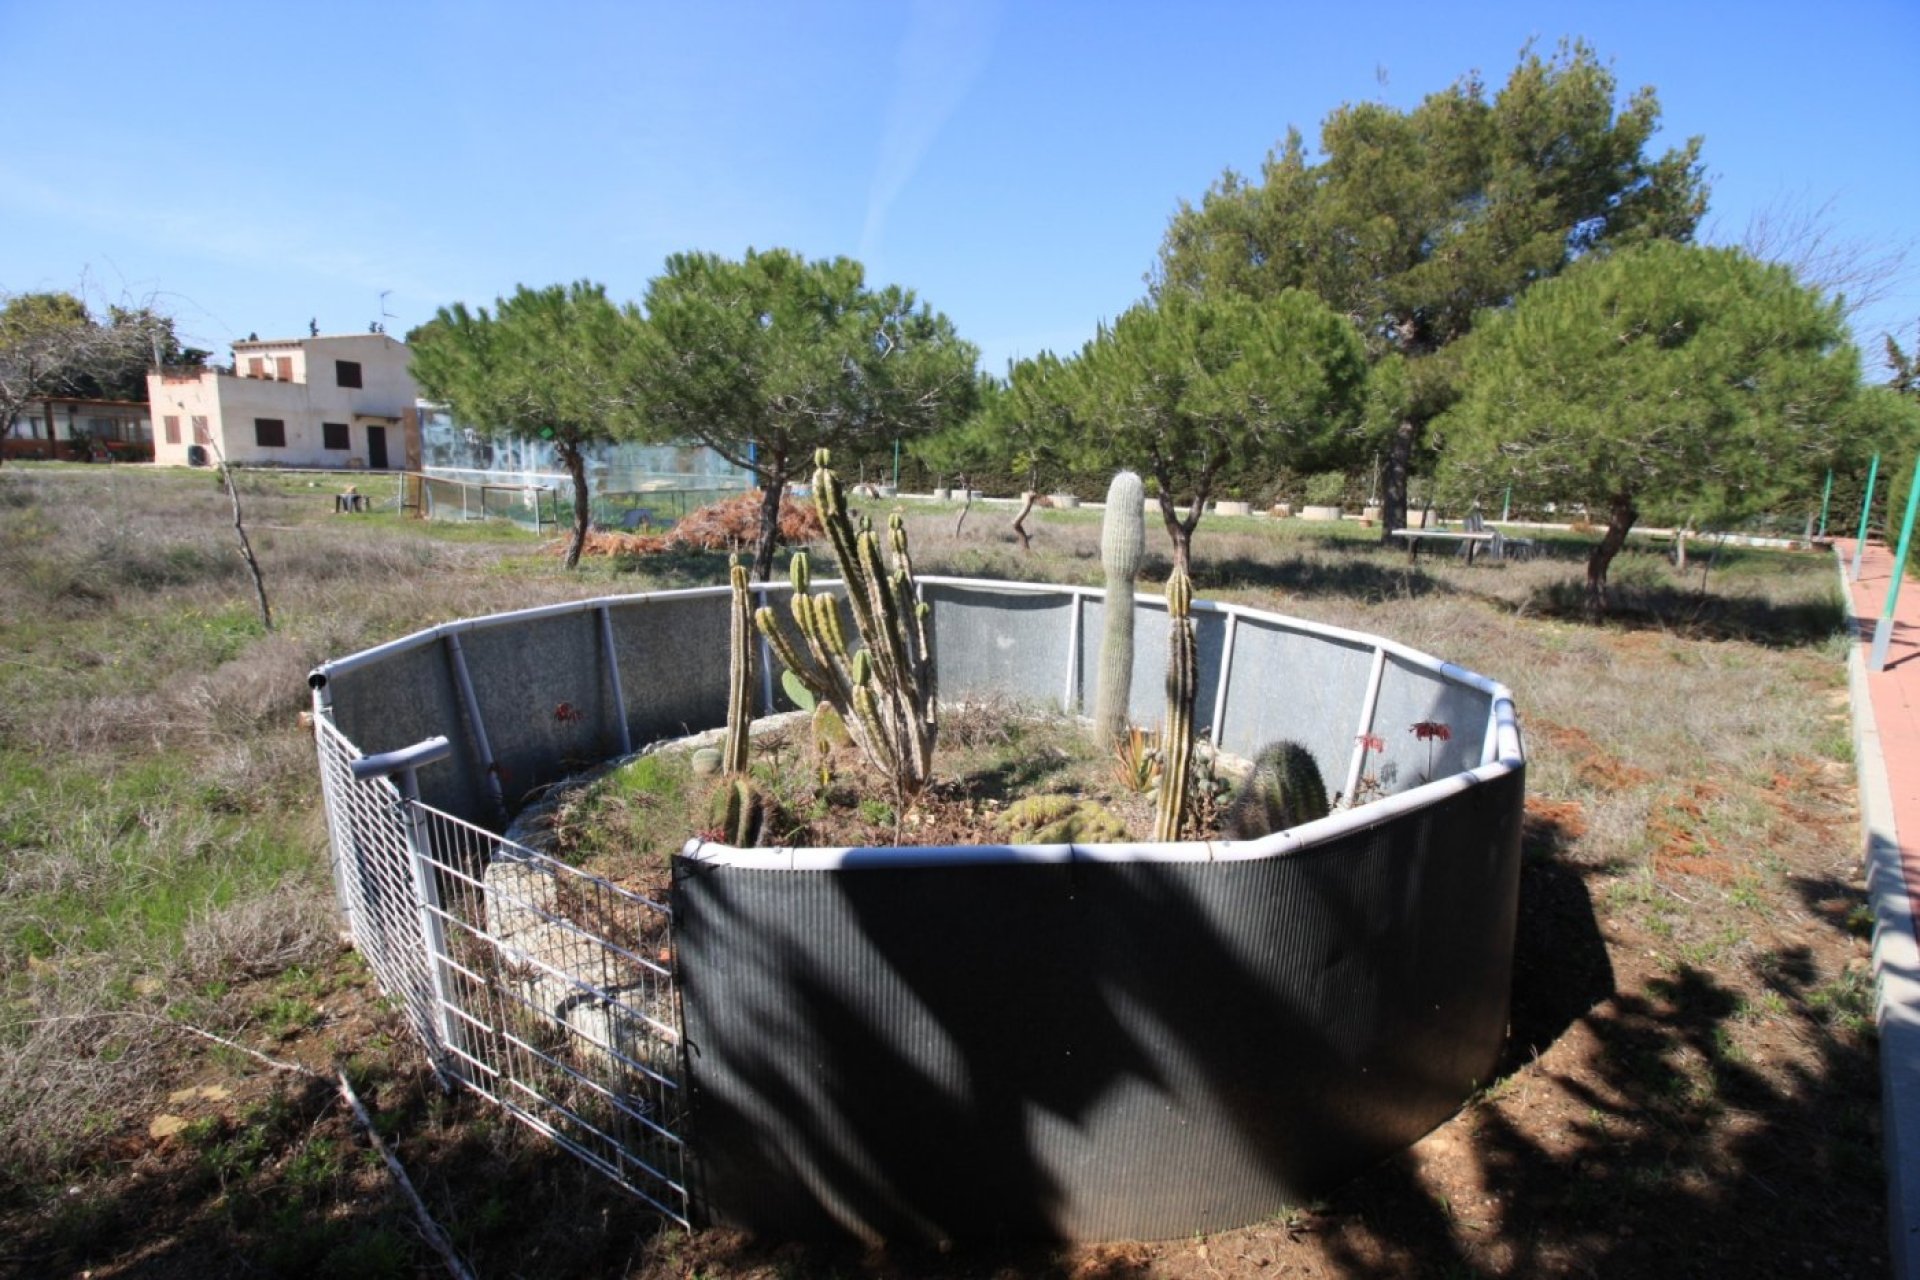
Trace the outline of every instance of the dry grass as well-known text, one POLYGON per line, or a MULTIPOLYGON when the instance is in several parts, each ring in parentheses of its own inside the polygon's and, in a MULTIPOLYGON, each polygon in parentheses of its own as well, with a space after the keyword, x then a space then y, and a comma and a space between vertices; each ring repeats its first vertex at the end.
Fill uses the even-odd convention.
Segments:
MULTIPOLYGON (((259 1066, 169 1029, 184 1021, 322 1066, 338 1054, 366 1078, 435 1205, 484 1271, 610 1275, 1033 1274, 1206 1276, 1275 1274, 1663 1274, 1688 1249, 1699 1273, 1875 1271, 1880 1180, 1872 1159, 1873 1046, 1862 1003, 1844 677, 1832 564, 1818 557, 1726 551, 1702 584, 1637 551, 1616 567, 1617 616, 1597 626, 1579 616, 1582 540, 1549 537, 1532 563, 1472 566, 1377 549, 1356 529, 1208 518, 1194 543, 1199 591, 1397 638, 1498 678, 1514 688, 1529 749, 1529 815, 1512 1057, 1488 1093, 1410 1155, 1285 1221, 1189 1243, 904 1260, 757 1248, 718 1234, 641 1240, 632 1203, 468 1100, 435 1098, 401 1029, 337 950, 310 738, 297 723, 310 665, 448 618, 618 591, 723 580, 723 557, 692 555, 561 572, 531 537, 493 528, 426 528, 391 515, 333 517, 329 489, 296 477, 246 476, 242 493, 279 626, 261 630, 219 491, 204 473, 10 466, 0 470, 0 1055, 0 1239, 0 1272, 59 1273, 141 1254, 151 1274, 237 1274, 259 1264, 240 1251, 379 1220, 383 1191, 336 1168, 301 1197, 285 1195, 328 1132, 305 1110, 269 1127, 247 1169, 214 1159, 224 1147, 149 1140, 144 1126, 173 1088, 216 1078, 264 1093, 259 1066)), ((957 509, 908 508, 920 571, 1099 583, 1098 512, 1038 512, 1031 555, 1006 527, 1012 510, 977 506, 956 535, 957 509)), ((238 1113, 204 1117, 224 1144, 252 1131, 238 1113)), ((1148 575, 1165 574, 1167 541, 1150 518, 1148 575)))

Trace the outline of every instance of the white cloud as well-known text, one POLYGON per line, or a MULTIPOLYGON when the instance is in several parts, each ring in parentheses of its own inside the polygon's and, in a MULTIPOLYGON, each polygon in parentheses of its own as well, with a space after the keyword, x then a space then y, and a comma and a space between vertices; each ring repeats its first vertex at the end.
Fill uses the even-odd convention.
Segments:
POLYGON ((895 59, 895 76, 860 243, 860 258, 870 261, 878 248, 890 208, 912 177, 941 128, 952 115, 986 62, 998 21, 997 7, 953 3, 948 0, 913 0, 908 28, 895 59))

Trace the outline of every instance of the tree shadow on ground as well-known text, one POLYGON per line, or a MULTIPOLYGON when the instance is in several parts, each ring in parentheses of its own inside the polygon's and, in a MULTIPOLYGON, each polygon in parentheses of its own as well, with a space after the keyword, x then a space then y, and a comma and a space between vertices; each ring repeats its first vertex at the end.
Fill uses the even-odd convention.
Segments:
POLYGON ((1324 595, 1339 596, 1365 603, 1417 598, 1453 592, 1453 587, 1416 566, 1383 562, 1379 556, 1361 557, 1350 555, 1322 558, 1295 555, 1280 559, 1261 558, 1253 555, 1196 559, 1195 586, 1201 591, 1264 590, 1296 595, 1324 595))
POLYGON ((1752 596, 1719 594, 1670 585, 1616 584, 1609 587, 1607 609, 1597 620, 1586 608, 1584 581, 1569 579, 1536 587, 1519 606, 1522 612, 1569 623, 1585 623, 1631 631, 1656 631, 1696 640, 1739 641, 1776 649, 1817 647, 1831 641, 1845 626, 1845 614, 1837 600, 1807 600, 1779 602, 1752 596))
MULTIPOLYGON (((1877 1063, 1869 1021, 1870 999, 1845 982, 1820 984, 1812 955, 1798 947, 1756 961, 1780 1007, 1766 1016, 1710 974, 1681 963, 1622 993, 1602 993, 1605 945, 1596 937, 1567 944, 1564 921, 1584 898, 1586 869, 1536 859, 1526 870, 1510 1065, 1526 1056, 1526 1041, 1565 1034, 1569 1048, 1518 1087, 1545 1095, 1524 1105, 1559 1107, 1559 1124, 1509 1119, 1500 1084, 1462 1119, 1479 1174, 1469 1202, 1441 1200, 1412 1155, 1392 1160, 1330 1198, 1323 1213, 1330 1252, 1343 1274, 1380 1277, 1410 1273, 1514 1276, 1570 1273, 1636 1277, 1885 1273, 1886 1250, 1877 1131, 1877 1063), (1806 1061, 1757 1070, 1727 1033, 1736 1020, 1777 1016, 1781 1038, 1814 1047, 1806 1061), (1569 991, 1601 995, 1587 1009, 1569 991)), ((1840 897, 1831 885, 1808 885, 1808 899, 1832 925, 1840 897)))

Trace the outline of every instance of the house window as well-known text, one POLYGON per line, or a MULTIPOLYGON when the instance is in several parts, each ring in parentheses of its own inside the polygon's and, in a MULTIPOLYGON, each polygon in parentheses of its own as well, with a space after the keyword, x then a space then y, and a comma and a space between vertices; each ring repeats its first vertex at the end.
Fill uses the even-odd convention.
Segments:
POLYGON ((281 381, 292 382, 292 358, 287 356, 282 356, 275 359, 276 372, 275 377, 281 381))
POLYGON ((343 388, 359 388, 363 387, 361 363, 354 361, 336 360, 336 385, 343 388))
POLYGON ((205 446, 211 443, 208 418, 203 415, 192 415, 192 426, 194 443, 205 446))
POLYGON ((251 378, 261 378, 265 377, 264 357, 249 357, 247 363, 247 376, 251 378))
POLYGON ((181 441, 181 429, 180 418, 176 415, 166 415, 163 419, 165 442, 170 445, 178 445, 181 441))
POLYGON ((285 447, 286 442, 285 423, 283 419, 255 418, 256 446, 276 448, 285 447))
POLYGON ((322 424, 323 447, 328 450, 344 451, 350 449, 350 434, 348 424, 327 422, 322 424))

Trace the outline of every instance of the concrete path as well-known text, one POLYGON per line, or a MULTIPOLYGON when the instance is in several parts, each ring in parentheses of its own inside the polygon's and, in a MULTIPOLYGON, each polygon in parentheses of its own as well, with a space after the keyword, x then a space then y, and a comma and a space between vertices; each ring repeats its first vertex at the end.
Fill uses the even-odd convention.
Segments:
POLYGON ((1868 669, 1872 639, 1892 582, 1893 556, 1890 548, 1870 542, 1862 555, 1859 581, 1848 582, 1855 546, 1850 540, 1835 543, 1855 631, 1849 666, 1868 890, 1875 915, 1873 950, 1883 1097, 1883 1140, 1888 1179, 1890 1244, 1896 1277, 1920 1280, 1920 946, 1916 945, 1913 904, 1920 891, 1920 582, 1906 581, 1899 590, 1885 668, 1877 673, 1868 669))

